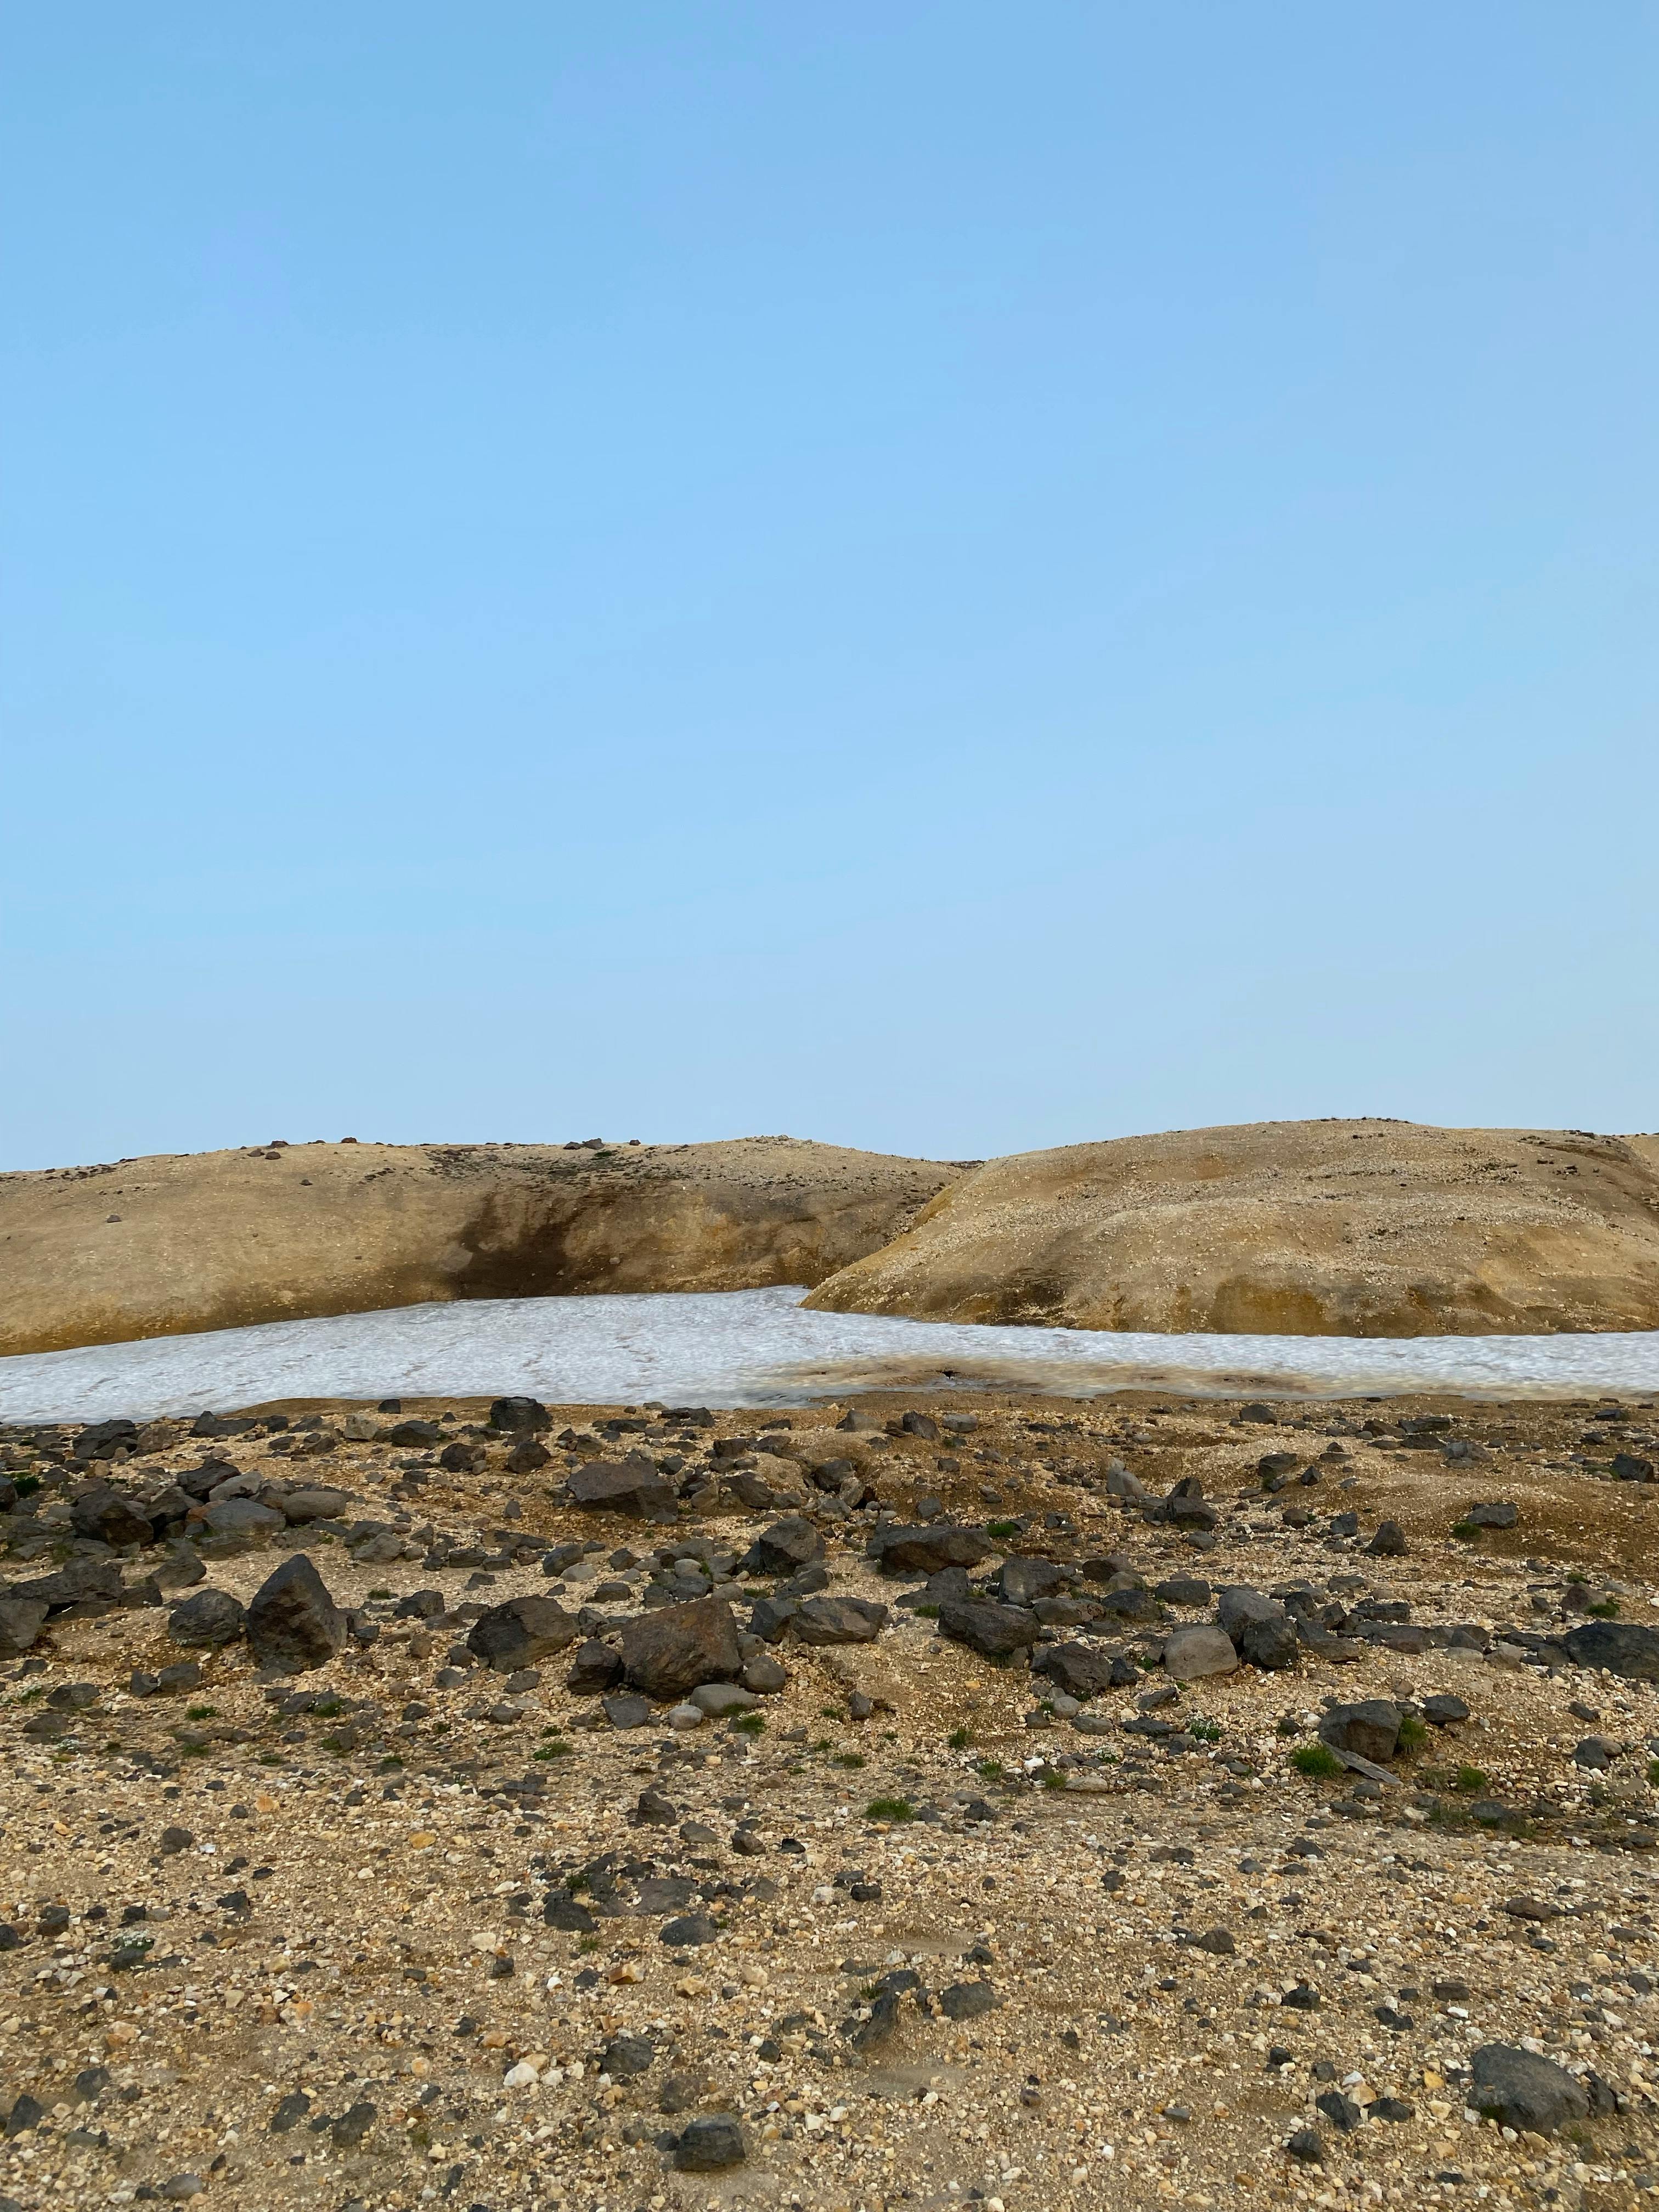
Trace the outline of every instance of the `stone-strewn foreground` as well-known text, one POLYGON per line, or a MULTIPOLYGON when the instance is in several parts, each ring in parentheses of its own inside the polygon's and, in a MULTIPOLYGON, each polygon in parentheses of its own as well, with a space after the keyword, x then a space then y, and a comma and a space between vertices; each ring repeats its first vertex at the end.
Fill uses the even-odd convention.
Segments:
POLYGON ((1659 1416, 1650 1404, 1242 1406, 1149 1398, 1090 1406, 969 1395, 766 1419, 678 1409, 404 1405, 9 1432, 1 1442, 0 2205, 489 2208, 490 2212, 981 2207, 1013 2212, 1249 2203, 1626 2208, 1659 2191, 1659 2058, 1653 2051, 1659 1646, 1652 1583, 1659 1416))

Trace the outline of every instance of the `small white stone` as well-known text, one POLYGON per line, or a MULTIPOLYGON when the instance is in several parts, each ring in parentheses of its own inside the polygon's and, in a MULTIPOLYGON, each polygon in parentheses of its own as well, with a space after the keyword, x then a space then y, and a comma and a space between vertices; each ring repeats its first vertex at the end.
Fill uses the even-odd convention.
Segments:
POLYGON ((690 1731, 703 1725, 706 1717, 700 1708, 689 1703, 682 1703, 672 1708, 667 1717, 670 1726, 678 1731, 690 1731))

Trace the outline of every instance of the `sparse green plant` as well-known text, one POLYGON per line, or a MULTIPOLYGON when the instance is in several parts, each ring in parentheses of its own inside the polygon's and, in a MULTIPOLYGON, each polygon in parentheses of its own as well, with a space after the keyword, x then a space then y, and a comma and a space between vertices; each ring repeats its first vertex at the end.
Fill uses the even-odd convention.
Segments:
POLYGON ((377 1771, 382 1773, 392 1773, 403 1771, 404 1764, 402 1757, 395 1753, 388 1753, 380 1759, 377 1771))
POLYGON ((898 1731, 893 1730, 883 1731, 882 1737, 883 1741, 890 1743, 899 1741, 898 1731))
POLYGON ((1659 1759, 1650 1760, 1647 1770, 1647 1780, 1650 1786, 1659 1787, 1659 1759))
POLYGON ((939 1613, 939 1606, 930 1603, 923 1603, 917 1606, 915 1609, 917 1618, 937 1619, 939 1613))
POLYGON ((1484 1771, 1473 1765, 1462 1765, 1458 1767, 1453 1786, 1461 1793, 1472 1795, 1485 1791, 1489 1786, 1489 1778, 1484 1771))
POLYGON ((1620 1611, 1619 1600, 1607 1598, 1591 1604, 1587 1610, 1591 1615, 1598 1618, 1609 1619, 1616 1617, 1620 1611))
POLYGON ((1001 1778, 1004 1769, 1002 1763, 993 1758, 985 1758, 977 1762, 976 1771, 982 1778, 994 1781, 1001 1778))
POLYGON ((1454 1538, 1465 1541, 1473 1541, 1478 1540, 1480 1531, 1478 1525, 1467 1520, 1462 1520, 1453 1525, 1450 1533, 1454 1538))
POLYGON ((1315 1779, 1329 1779, 1344 1772, 1342 1764, 1330 1747, 1322 1743, 1312 1743, 1299 1747, 1291 1755, 1291 1762, 1295 1770, 1306 1778, 1315 1779))
POLYGON ((865 1817, 872 1821, 901 1824, 911 1821, 915 1818, 915 1809, 908 1800, 901 1797, 878 1797, 871 1801, 866 1808, 865 1817))
POLYGON ((1201 1717, 1190 1720, 1187 1724, 1187 1733, 1198 1741, 1213 1743, 1219 1741, 1224 1732, 1222 1724, 1212 1718, 1201 1717))
POLYGON ((848 1770, 856 1770, 863 1768, 866 1763, 865 1755, 854 1750, 836 1754, 835 1762, 837 1765, 848 1770))
POLYGON ((378 1588, 370 1589, 367 1595, 370 1601, 380 1601, 391 1600, 396 1595, 391 1589, 378 1588))
POLYGON ((844 1710, 833 1706, 826 1706, 820 1709, 820 1717, 834 1723, 842 1723, 847 1718, 844 1710))
POLYGON ((1015 1520, 1002 1518, 991 1521, 987 1524, 987 1534, 994 1540, 1005 1541, 1016 1536, 1019 1532, 1019 1523, 1015 1520))
POLYGON ((833 1749, 831 1739, 818 1739, 811 1743, 809 1749, 817 1753, 822 1753, 833 1749))
POLYGON ((215 1705, 206 1704, 190 1706, 187 1710, 187 1718, 194 1723, 218 1717, 218 1709, 215 1705))
POLYGON ((959 1726, 951 1731, 947 1739, 948 1747, 956 1751, 966 1750, 973 1741, 969 1730, 964 1726, 959 1726))
POLYGON ((1042 1788, 1048 1791, 1064 1790, 1066 1786, 1066 1777, 1064 1772, 1055 1769, 1044 1769, 1039 1778, 1042 1788))
POLYGON ((577 1947, 579 1952, 584 1954, 591 1954, 600 1949, 600 1942, 599 1936, 592 1935, 586 1935, 580 1937, 577 1947))
POLYGON ((41 1486, 40 1478, 32 1474, 23 1474, 13 1477, 15 1488, 20 1496, 28 1496, 39 1491, 41 1486))
POLYGON ((1428 1740, 1429 1731, 1425 1723, 1415 1715, 1407 1714, 1402 1717, 1399 1732, 1398 1743, 1401 1751, 1409 1755, 1419 1750, 1428 1740))
POLYGON ((344 1709, 339 1698, 331 1696, 319 1699, 312 1709, 313 1717, 320 1719, 337 1717, 344 1709))
POLYGON ((732 1723, 733 1729, 748 1736, 757 1736, 765 1732, 767 1726, 766 1716, 757 1711, 747 1711, 737 1715, 732 1723))

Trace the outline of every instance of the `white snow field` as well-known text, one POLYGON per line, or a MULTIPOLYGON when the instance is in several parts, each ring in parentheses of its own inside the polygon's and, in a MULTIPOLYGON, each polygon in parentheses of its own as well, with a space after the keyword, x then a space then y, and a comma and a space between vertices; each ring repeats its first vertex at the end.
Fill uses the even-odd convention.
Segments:
POLYGON ((730 1293, 616 1295, 441 1304, 0 1358, 0 1419, 10 1422, 222 1412, 287 1400, 531 1395, 553 1404, 799 1405, 867 1389, 1000 1387, 1080 1397, 1137 1387, 1192 1395, 1328 1397, 1437 1389, 1481 1396, 1572 1397, 1659 1392, 1659 1333, 1395 1339, 1148 1334, 930 1322, 802 1310, 800 1289, 783 1287, 730 1293))

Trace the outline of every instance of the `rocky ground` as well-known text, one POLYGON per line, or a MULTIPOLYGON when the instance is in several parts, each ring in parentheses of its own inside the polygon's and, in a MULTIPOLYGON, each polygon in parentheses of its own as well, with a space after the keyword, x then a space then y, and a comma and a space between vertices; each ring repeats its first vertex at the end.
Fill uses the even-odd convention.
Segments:
POLYGON ((1249 2203, 1626 2206, 1659 2189, 1659 2087, 1651 2082, 1658 1652, 1650 1530, 1658 1413, 1650 1405, 1020 1401, 1002 1395, 777 1413, 467 1405, 275 1407, 252 1417, 7 1433, 0 1723, 7 1753, 0 1872, 0 2202, 29 2209, 143 2200, 609 2212, 723 2207, 1086 2209, 1249 2203))

